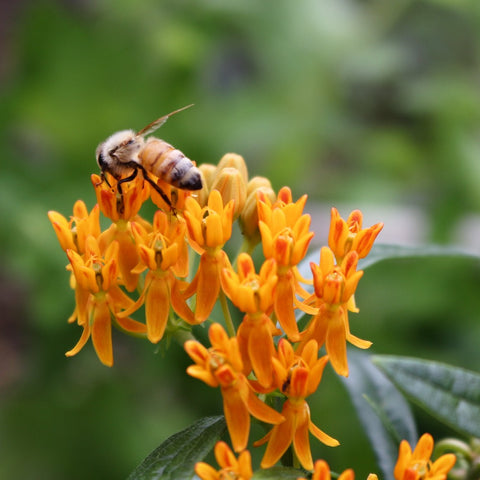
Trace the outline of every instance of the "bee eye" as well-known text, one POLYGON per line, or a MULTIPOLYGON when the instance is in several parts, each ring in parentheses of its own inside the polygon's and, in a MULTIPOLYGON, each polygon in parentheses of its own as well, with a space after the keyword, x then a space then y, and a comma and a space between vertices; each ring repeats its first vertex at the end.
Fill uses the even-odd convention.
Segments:
POLYGON ((127 141, 126 145, 130 145, 134 143, 134 139, 131 139, 127 141))

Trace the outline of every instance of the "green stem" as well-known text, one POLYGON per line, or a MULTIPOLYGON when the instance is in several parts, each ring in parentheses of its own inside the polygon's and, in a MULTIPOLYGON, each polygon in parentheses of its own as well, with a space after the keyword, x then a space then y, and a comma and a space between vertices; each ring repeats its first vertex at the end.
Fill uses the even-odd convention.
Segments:
POLYGON ((236 331, 233 322, 228 306, 227 299, 223 291, 221 289, 220 292, 219 297, 222 310, 224 315, 226 326, 227 331, 230 337, 234 337, 236 335, 236 331))
POLYGON ((244 237, 241 245, 233 262, 232 263, 232 268, 236 270, 238 256, 242 253, 248 253, 250 256, 253 251, 256 245, 255 243, 250 242, 248 238, 244 237))

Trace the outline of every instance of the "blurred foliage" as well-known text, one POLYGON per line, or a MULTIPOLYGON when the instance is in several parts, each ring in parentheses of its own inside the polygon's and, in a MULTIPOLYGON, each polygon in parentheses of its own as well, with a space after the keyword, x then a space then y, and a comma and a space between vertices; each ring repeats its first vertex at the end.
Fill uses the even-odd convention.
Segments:
MULTIPOLYGON (((477 2, 430 0, 384 2, 380 0, 231 1, 151 0, 47 1, 2 3, 0 141, 3 148, 0 183, 1 245, 1 283, 0 478, 122 478, 166 437, 205 414, 219 414, 219 395, 183 374, 188 362, 179 346, 171 345, 168 365, 153 346, 119 336, 115 339, 116 365, 108 371, 88 349, 69 361, 62 354, 77 341, 80 331, 66 323, 74 302, 64 267, 66 262, 45 213, 52 208, 68 216, 75 200, 82 197, 91 208, 95 201, 88 174, 96 171, 94 147, 113 131, 125 128, 139 129, 162 114, 193 102, 195 107, 169 121, 160 134, 196 161, 216 163, 227 150, 245 155, 251 175, 268 176, 276 188, 288 183, 297 197, 306 191, 311 199, 330 205, 339 203, 413 206, 427 214, 430 241, 449 242, 458 223, 467 213, 477 214, 480 206, 479 66, 480 58, 480 6, 477 2), (199 392, 194 406, 190 401, 192 388, 199 392)), ((371 269, 360 284, 357 300, 362 312, 352 323, 353 332, 373 341, 377 352, 436 358, 471 368, 478 367, 477 270, 469 262, 428 260, 385 264, 371 269)), ((365 453, 365 438, 340 385, 328 376, 319 398, 323 416, 313 420, 345 445, 333 452, 318 444, 316 454, 330 459, 336 471, 355 466, 360 479, 375 468, 373 457, 365 453)))

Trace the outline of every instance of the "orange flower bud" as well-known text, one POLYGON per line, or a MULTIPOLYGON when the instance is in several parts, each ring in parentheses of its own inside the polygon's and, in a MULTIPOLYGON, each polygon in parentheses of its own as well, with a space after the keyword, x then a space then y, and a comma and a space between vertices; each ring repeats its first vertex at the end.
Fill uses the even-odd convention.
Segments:
POLYGON ((240 215, 239 221, 242 233, 245 235, 252 245, 256 245, 261 240, 258 223, 257 192, 261 192, 264 197, 269 199, 272 203, 275 201, 276 197, 275 193, 271 186, 270 181, 264 177, 254 177, 247 183, 247 196, 245 204, 240 215))
POLYGON ((195 192, 193 196, 202 208, 208 203, 208 198, 217 170, 217 166, 210 164, 202 164, 197 168, 199 168, 203 186, 201 190, 195 192))
POLYGON ((233 153, 226 153, 221 159, 217 167, 217 177, 224 168, 234 168, 238 170, 245 184, 248 182, 248 173, 246 164, 244 158, 240 155, 233 153))
POLYGON ((219 171, 212 185, 212 190, 218 190, 221 194, 224 205, 226 205, 230 200, 234 200, 234 220, 239 216, 245 204, 246 198, 246 184, 239 170, 232 167, 226 167, 219 171))

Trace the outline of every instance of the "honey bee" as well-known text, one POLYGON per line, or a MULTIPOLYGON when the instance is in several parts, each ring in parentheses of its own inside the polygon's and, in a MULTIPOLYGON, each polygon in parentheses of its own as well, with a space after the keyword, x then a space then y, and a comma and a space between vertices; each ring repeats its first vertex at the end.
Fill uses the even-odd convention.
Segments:
POLYGON ((202 181, 199 169, 182 152, 163 140, 153 137, 145 139, 145 137, 162 126, 171 116, 192 106, 188 105, 159 118, 136 133, 132 130, 124 130, 114 133, 98 146, 96 150, 96 159, 102 173, 102 180, 108 182, 105 173, 111 174, 117 181, 117 187, 121 196, 122 192, 121 185, 135 179, 140 170, 145 180, 160 194, 167 204, 173 209, 170 199, 150 176, 149 172, 174 187, 186 190, 200 190, 202 186, 202 181))

